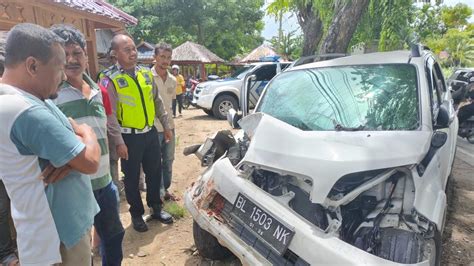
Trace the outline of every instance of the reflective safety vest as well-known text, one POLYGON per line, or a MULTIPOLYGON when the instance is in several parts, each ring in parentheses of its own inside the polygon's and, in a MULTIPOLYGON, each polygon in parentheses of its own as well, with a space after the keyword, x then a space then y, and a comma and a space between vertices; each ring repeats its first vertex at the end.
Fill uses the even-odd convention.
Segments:
POLYGON ((125 73, 123 73, 117 69, 105 72, 105 75, 109 77, 113 82, 118 95, 116 111, 118 121, 122 127, 129 128, 142 129, 147 126, 152 127, 154 122, 155 112, 153 89, 153 79, 152 72, 148 69, 140 67, 136 72, 136 79, 125 73))

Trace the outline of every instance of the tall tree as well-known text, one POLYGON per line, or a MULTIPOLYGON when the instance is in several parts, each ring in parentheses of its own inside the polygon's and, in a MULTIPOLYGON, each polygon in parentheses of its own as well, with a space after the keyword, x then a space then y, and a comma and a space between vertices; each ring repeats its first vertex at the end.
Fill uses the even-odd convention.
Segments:
POLYGON ((267 10, 268 13, 276 16, 281 9, 287 8, 296 14, 300 26, 303 33, 303 47, 302 54, 303 56, 315 54, 323 37, 328 33, 324 41, 324 48, 322 51, 340 52, 339 51, 345 52, 355 30, 362 15, 365 11, 369 0, 275 0, 269 5, 274 7, 267 10))
POLYGON ((297 18, 303 32, 303 43, 302 56, 313 55, 317 49, 318 45, 322 38, 323 34, 323 25, 321 19, 320 19, 318 10, 315 9, 311 0, 306 1, 299 1, 297 4, 297 18))
POLYGON ((350 42, 360 20, 364 12, 367 8, 369 0, 354 0, 352 1, 346 1, 342 4, 336 4, 335 7, 336 11, 333 17, 325 39, 321 47, 320 52, 321 54, 330 53, 345 53, 347 50, 350 42))
MULTIPOLYGON (((321 39, 323 35, 323 23, 320 18, 320 13, 317 7, 318 7, 313 0, 275 0, 267 7, 267 13, 274 16, 277 18, 282 13, 290 11, 296 14, 297 19, 303 33, 302 56, 311 55, 316 51, 321 39)), ((277 41, 281 43, 281 40, 277 41)))

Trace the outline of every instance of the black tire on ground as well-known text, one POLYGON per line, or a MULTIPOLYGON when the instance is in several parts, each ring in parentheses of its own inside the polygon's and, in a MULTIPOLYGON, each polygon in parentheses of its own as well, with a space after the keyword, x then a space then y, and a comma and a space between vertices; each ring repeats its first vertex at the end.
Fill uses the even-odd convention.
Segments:
POLYGON ((188 109, 190 105, 190 101, 188 99, 184 99, 182 105, 183 109, 188 109))
POLYGON ((430 265, 440 265, 441 257, 441 239, 439 231, 437 229, 435 232, 434 238, 430 240, 423 240, 416 233, 400 229, 390 228, 385 228, 380 230, 380 238, 381 240, 377 256, 399 263, 410 264, 419 262, 427 258, 434 260, 435 261, 430 261, 430 265), (432 254, 433 250, 436 254, 432 254))
POLYGON ((238 102, 236 98, 234 96, 228 95, 220 95, 214 102, 212 108, 213 113, 216 118, 223 120, 227 119, 227 114, 229 109, 233 108, 233 109, 237 110, 238 106, 238 102))
POLYGON ((220 245, 216 238, 208 232, 203 229, 193 220, 193 235, 195 244, 197 249, 202 257, 213 260, 223 260, 234 256, 227 248, 220 245))
POLYGON ((474 144, 474 134, 472 131, 466 138, 469 143, 474 144))
POLYGON ((211 110, 203 109, 203 110, 207 115, 212 116, 213 116, 213 111, 211 110))

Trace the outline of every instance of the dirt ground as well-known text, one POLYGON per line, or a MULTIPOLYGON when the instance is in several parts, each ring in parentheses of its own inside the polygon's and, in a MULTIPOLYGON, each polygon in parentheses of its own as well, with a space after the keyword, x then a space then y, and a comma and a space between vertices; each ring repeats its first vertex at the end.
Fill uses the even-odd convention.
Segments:
MULTIPOLYGON (((184 218, 177 220, 171 225, 164 225, 155 221, 148 222, 149 232, 139 233, 133 230, 126 202, 122 196, 121 209, 121 218, 126 231, 123 247, 124 251, 124 265, 241 265, 238 261, 231 259, 225 262, 208 261, 200 257, 195 248, 192 233, 192 218, 187 212, 184 218)), ((471 166, 460 160, 456 160, 455 164, 452 201, 443 243, 443 265, 449 264, 464 265, 474 263, 474 184, 471 166)), ((200 144, 209 136, 219 130, 231 128, 226 121, 219 121, 207 115, 201 110, 191 108, 183 111, 183 116, 175 119, 177 139, 176 153, 173 168, 173 178, 171 190, 182 198, 184 191, 198 176, 204 170, 195 156, 185 157, 182 153, 184 147, 193 144, 200 144)), ((100 257, 94 259, 94 265, 100 265, 100 257)), ((178 204, 183 205, 183 201, 179 200, 178 204)))

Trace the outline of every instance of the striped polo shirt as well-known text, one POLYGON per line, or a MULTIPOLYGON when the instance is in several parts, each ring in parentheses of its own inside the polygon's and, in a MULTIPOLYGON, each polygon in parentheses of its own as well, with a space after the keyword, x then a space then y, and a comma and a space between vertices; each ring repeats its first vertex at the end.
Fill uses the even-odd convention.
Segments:
POLYGON ((112 179, 110 174, 109 157, 109 153, 107 141, 107 122, 106 113, 103 104, 102 95, 98 86, 88 75, 84 74, 82 79, 87 82, 91 89, 90 99, 86 99, 80 90, 77 89, 67 82, 63 83, 57 97, 54 102, 61 111, 68 117, 73 118, 76 122, 80 124, 84 123, 92 127, 98 139, 101 149, 100 165, 98 171, 94 174, 90 176, 93 190, 101 189, 108 185, 112 179))

